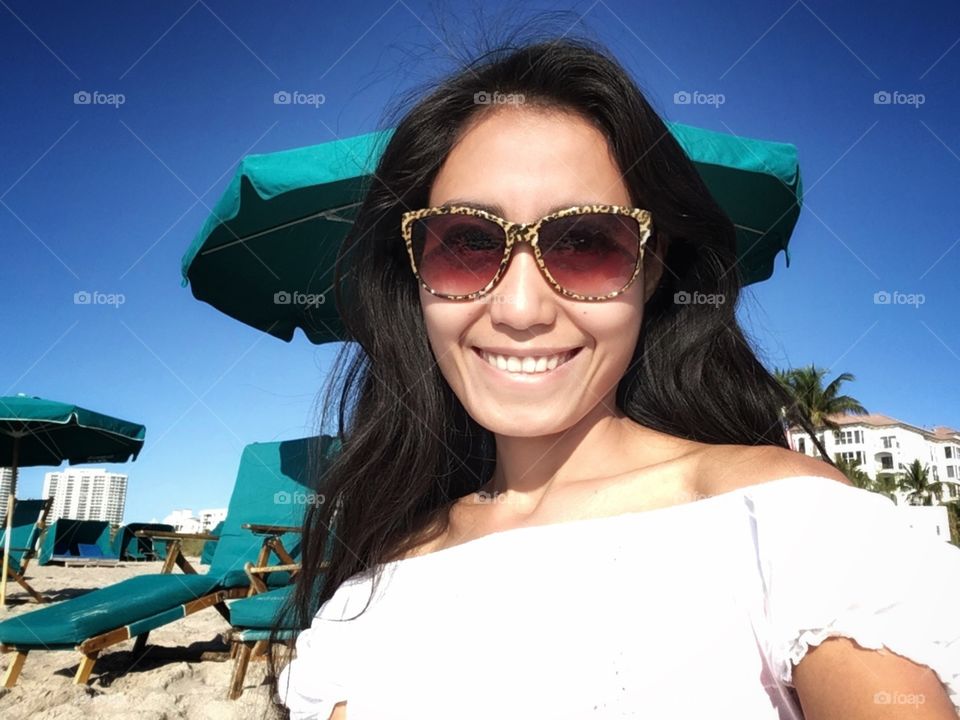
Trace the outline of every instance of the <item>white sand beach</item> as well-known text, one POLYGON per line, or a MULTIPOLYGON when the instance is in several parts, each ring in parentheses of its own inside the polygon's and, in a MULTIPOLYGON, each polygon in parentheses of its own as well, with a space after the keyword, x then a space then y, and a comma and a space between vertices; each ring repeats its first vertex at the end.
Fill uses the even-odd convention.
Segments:
MULTIPOLYGON (((251 662, 246 677, 244 694, 234 702, 226 698, 233 665, 227 644, 221 636, 230 626, 212 607, 151 632, 147 650, 138 660, 133 654, 134 639, 114 646, 101 653, 87 686, 73 685, 73 676, 78 666, 79 652, 71 651, 30 652, 15 688, 0 690, 0 716, 5 720, 28 718, 35 720, 71 720, 85 718, 142 718, 146 720, 267 718, 269 701, 263 662, 251 662)), ((135 575, 160 572, 161 562, 128 562, 116 567, 89 567, 31 566, 27 579, 41 593, 57 602, 135 575)), ((0 619, 39 608, 15 583, 10 588, 6 611, 0 610, 0 619)), ((0 672, 4 672, 14 654, 0 655, 0 672)), ((189 560, 202 572, 207 571, 194 557, 189 560)))

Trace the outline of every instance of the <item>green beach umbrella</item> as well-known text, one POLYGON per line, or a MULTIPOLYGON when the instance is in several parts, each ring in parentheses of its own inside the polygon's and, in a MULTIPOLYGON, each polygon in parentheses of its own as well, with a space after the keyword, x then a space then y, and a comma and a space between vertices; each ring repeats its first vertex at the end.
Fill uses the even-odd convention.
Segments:
MULTIPOLYGON (((298 326, 316 344, 344 339, 344 332, 330 293, 337 250, 347 233, 381 153, 394 130, 390 129, 317 145, 246 157, 183 257, 181 271, 184 285, 190 284, 194 296, 237 320, 289 342, 298 326)), ((671 122, 668 128, 688 154, 713 195, 736 226, 739 267, 746 284, 764 281, 773 274, 775 256, 783 250, 789 267, 788 242, 800 212, 801 182, 795 145, 745 138, 671 122)))
POLYGON ((24 395, 0 397, 0 467, 10 467, 12 475, 7 503, 6 525, 7 529, 0 586, 0 607, 6 603, 7 562, 10 552, 10 542, 18 469, 25 466, 58 466, 65 460, 71 464, 86 463, 119 463, 135 459, 143 446, 145 431, 144 426, 91 411, 77 406, 24 395))

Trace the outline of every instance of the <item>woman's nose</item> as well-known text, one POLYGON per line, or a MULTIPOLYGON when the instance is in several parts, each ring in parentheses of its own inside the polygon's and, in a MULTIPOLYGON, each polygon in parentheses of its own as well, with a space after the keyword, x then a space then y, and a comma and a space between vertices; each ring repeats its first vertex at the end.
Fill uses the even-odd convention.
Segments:
POLYGON ((479 300, 489 302, 491 315, 494 321, 522 327, 532 324, 549 323, 553 313, 554 300, 557 295, 540 270, 532 247, 527 242, 514 247, 506 271, 492 291, 484 298, 479 300))

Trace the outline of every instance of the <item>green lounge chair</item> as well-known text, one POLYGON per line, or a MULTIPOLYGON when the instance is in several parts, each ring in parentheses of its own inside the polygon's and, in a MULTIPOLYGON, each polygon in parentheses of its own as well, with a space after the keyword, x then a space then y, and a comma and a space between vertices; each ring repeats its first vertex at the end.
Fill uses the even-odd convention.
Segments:
MULTIPOLYGON (((42 540, 47 528, 46 521, 52 503, 51 499, 17 500, 13 514, 10 555, 7 568, 9 577, 16 581, 37 603, 42 603, 46 600, 26 581, 25 574, 29 563, 36 555, 37 547, 42 540)), ((0 563, 3 556, 2 551, 6 538, 6 529, 0 535, 0 563)))
MULTIPOLYGON (((233 628, 230 636, 235 663, 228 694, 228 699, 236 699, 242 694, 244 681, 250 660, 262 658, 267 651, 273 623, 293 589, 292 584, 234 601, 230 606, 230 621, 233 628)), ((290 643, 294 642, 300 629, 288 624, 282 625, 276 637, 277 641, 290 643)))
MULTIPOLYGON (((235 659, 235 663, 228 695, 228 699, 237 699, 242 693, 247 667, 251 659, 261 659, 269 649, 274 620, 279 617, 284 604, 293 590, 293 585, 270 589, 260 576, 276 571, 291 570, 290 566, 256 566, 246 563, 245 570, 250 579, 250 590, 247 598, 237 600, 230 605, 230 621, 233 628, 230 634, 231 656, 235 659)), ((287 644, 291 649, 302 627, 295 626, 289 616, 284 616, 274 640, 287 644)), ((326 567, 332 556, 333 544, 328 544, 321 570, 326 567)), ((324 576, 320 576, 314 597, 319 597, 325 580, 324 576)), ((298 564, 293 570, 294 575, 299 568, 298 564)))
MULTIPOLYGON (((200 564, 210 565, 216 545, 215 541, 205 542, 201 553, 200 560, 200 564)), ((219 536, 223 526, 223 521, 219 521, 210 531, 210 534, 214 536, 219 536)))
POLYGON ((94 520, 82 520, 59 518, 50 524, 38 549, 37 563, 45 566, 53 564, 70 565, 99 564, 107 560, 110 564, 116 564, 117 560, 112 551, 110 541, 111 529, 108 521, 94 520))
POLYGON ((118 529, 115 535, 112 548, 114 554, 122 561, 145 561, 163 559, 158 546, 163 543, 154 543, 149 536, 137 536, 140 531, 156 531, 171 532, 175 530, 172 525, 159 523, 130 523, 118 529))
MULTIPOLYGON (((259 561, 280 547, 286 548, 279 561, 299 556, 299 533, 268 534, 262 542, 242 527, 252 522, 274 527, 299 526, 307 502, 311 501, 310 477, 332 453, 339 449, 339 440, 325 436, 281 442, 251 444, 244 450, 224 525, 208 574, 198 575, 179 550, 180 534, 163 533, 173 535, 164 568, 167 572, 130 578, 70 600, 0 622, 0 652, 15 652, 2 683, 6 687, 13 687, 29 651, 79 649, 82 657, 74 679, 77 684, 86 684, 100 651, 136 636, 135 653, 143 650, 149 631, 211 606, 229 619, 225 600, 248 595, 250 580, 244 570, 244 563, 259 561), (180 566, 184 574, 173 574, 173 565, 180 566)), ((265 581, 270 587, 287 584, 290 572, 271 573, 265 581)))

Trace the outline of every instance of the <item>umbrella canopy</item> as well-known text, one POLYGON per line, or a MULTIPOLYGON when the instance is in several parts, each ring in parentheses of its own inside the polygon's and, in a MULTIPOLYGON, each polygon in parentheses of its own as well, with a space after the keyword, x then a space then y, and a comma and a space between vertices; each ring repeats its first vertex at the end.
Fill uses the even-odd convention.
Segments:
MULTIPOLYGON (((298 326, 316 344, 344 339, 344 332, 329 292, 337 250, 347 233, 378 159, 394 131, 390 129, 318 145, 246 157, 182 260, 183 285, 190 284, 194 296, 238 320, 289 342, 298 326)), ((789 267, 788 242, 801 208, 801 182, 795 145, 745 138, 670 122, 668 128, 687 153, 716 200, 736 226, 739 266, 746 285, 771 277, 776 255, 783 249, 789 267)))
POLYGON ((18 444, 17 466, 37 466, 60 465, 65 459, 72 464, 97 462, 120 463, 135 459, 142 448, 145 434, 144 426, 91 411, 74 405, 23 395, 0 398, 0 466, 13 466, 14 443, 18 444))
POLYGON ((18 470, 22 466, 60 465, 65 459, 72 464, 92 462, 125 462, 136 458, 143 445, 145 433, 144 426, 91 411, 77 406, 24 395, 0 397, 0 467, 11 467, 12 474, 7 504, 7 534, 4 550, 2 576, 0 583, 0 605, 4 605, 7 575, 7 559, 10 554, 10 538, 18 470))

